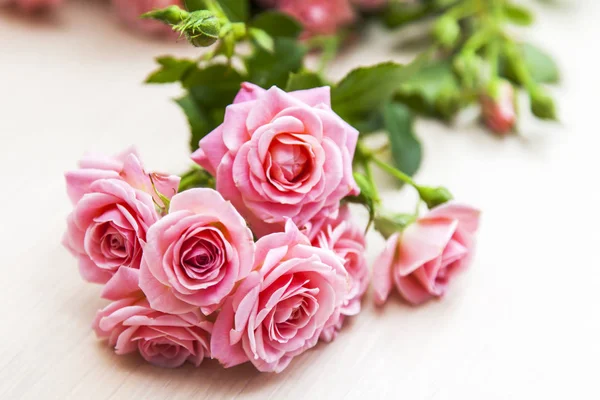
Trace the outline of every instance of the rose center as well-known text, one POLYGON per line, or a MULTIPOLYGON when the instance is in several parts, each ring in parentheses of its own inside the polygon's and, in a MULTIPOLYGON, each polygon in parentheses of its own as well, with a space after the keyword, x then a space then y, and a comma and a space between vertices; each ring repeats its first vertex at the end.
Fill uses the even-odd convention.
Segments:
POLYGON ((194 232, 183 243, 180 254, 180 264, 185 275, 192 280, 204 282, 218 281, 222 273, 221 268, 226 261, 225 246, 220 236, 209 228, 194 232))
POLYGON ((126 240, 123 235, 111 226, 109 226, 103 236, 100 243, 102 251, 105 257, 112 259, 122 259, 127 257, 127 245, 126 240))
POLYGON ((305 147, 303 146, 286 144, 279 142, 275 142, 271 148, 271 156, 273 164, 278 167, 284 180, 291 183, 297 182, 303 179, 307 171, 310 164, 310 158, 305 147))

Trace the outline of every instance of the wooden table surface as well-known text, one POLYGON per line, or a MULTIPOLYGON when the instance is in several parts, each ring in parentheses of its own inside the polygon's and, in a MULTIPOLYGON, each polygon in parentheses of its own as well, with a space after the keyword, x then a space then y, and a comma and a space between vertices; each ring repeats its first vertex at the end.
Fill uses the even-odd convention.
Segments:
MULTIPOLYGON (((296 359, 282 374, 260 374, 247 365, 226 371, 210 360, 198 368, 160 369, 148 365, 138 356, 117 357, 89 328, 96 310, 104 306, 99 287, 81 281, 75 261, 60 244, 70 206, 64 189, 63 172, 73 167, 83 152, 90 149, 112 153, 136 143, 147 165, 158 170, 180 171, 187 166, 187 124, 171 98, 179 93, 178 87, 146 87, 140 83, 154 67, 153 57, 160 54, 195 55, 191 47, 145 40, 119 28, 102 4, 76 1, 51 20, 34 22, 0 10, 0 154, 2 221, 0 225, 1 273, 0 308, 0 399, 182 399, 193 398, 306 399, 336 398, 475 399, 600 398, 598 387, 600 320, 598 288, 600 280, 600 219, 598 201, 600 88, 598 50, 600 6, 590 0, 549 8, 540 6, 536 28, 523 34, 555 53, 565 75, 561 86, 553 90, 560 103, 561 124, 541 124, 524 115, 520 136, 499 140, 467 120, 451 128, 434 121, 418 121, 418 133, 424 143, 425 160, 418 177, 421 182, 448 185, 458 198, 484 209, 477 254, 471 269, 457 279, 446 299, 418 308, 408 307, 395 298, 382 309, 373 308, 371 294, 365 299, 364 312, 352 320, 333 344, 319 346, 296 359)), ((407 54, 398 53, 394 44, 404 36, 384 37, 381 31, 372 28, 367 39, 331 65, 331 77, 339 77, 354 66, 391 59, 406 60, 407 54)), ((399 193, 388 183, 383 199, 398 211, 411 205, 409 191, 399 193)), ((371 234, 368 256, 372 261, 384 242, 371 234)))

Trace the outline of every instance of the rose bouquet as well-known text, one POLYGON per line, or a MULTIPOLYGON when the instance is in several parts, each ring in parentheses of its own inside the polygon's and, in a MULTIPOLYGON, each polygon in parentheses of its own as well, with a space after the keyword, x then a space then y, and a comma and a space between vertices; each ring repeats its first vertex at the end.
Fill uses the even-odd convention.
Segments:
POLYGON ((161 67, 147 79, 152 83, 180 82, 186 93, 178 100, 190 122, 193 168, 179 176, 148 171, 133 148, 114 156, 86 154, 77 169, 66 173, 67 192, 73 204, 63 242, 77 259, 82 278, 103 285, 102 297, 111 302, 94 318, 93 328, 119 355, 138 351, 145 360, 163 367, 178 367, 187 361, 198 366, 206 356, 217 360, 226 368, 250 361, 259 371, 281 372, 294 358, 321 342, 335 339, 347 319, 357 315, 370 283, 377 305, 385 303, 393 289, 408 303, 416 305, 445 294, 454 276, 469 264, 479 220, 479 210, 454 201, 447 188, 423 185, 411 178, 420 162, 420 145, 413 135, 411 110, 395 98, 399 86, 420 70, 419 61, 407 66, 391 63, 355 69, 335 85, 318 72, 309 70, 303 62, 311 44, 301 38, 302 26, 288 15, 268 10, 250 21, 246 2, 189 1, 186 10, 173 6, 145 15, 167 23, 196 46, 211 47, 195 61, 160 57, 161 67), (382 204, 374 174, 376 167, 419 195, 408 213, 393 213, 382 204), (388 240, 371 272, 365 257, 366 232, 373 227, 388 240), (371 131, 385 129, 389 138, 386 148, 372 148, 366 139, 371 131), (366 226, 355 225, 350 204, 363 205, 370 216, 366 226), (381 153, 390 148, 392 163, 381 153))

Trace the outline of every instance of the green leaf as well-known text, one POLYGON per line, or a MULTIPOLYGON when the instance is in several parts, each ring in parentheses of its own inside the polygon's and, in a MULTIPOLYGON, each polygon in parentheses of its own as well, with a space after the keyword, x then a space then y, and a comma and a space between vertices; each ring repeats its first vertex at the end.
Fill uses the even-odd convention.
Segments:
POLYGON ((449 61, 434 61, 421 68, 401 84, 397 92, 395 99, 400 102, 407 104, 415 111, 426 115, 437 116, 449 119, 457 112, 460 107, 461 88, 449 61))
POLYGON ((414 132, 414 118, 412 113, 408 107, 399 103, 390 103, 385 106, 384 113, 384 120, 389 139, 390 146, 395 166, 407 175, 412 176, 416 173, 421 163, 422 155, 422 147, 414 132))
POLYGON ((408 67, 392 62, 388 62, 369 67, 363 67, 353 70, 332 89, 332 107, 345 120, 355 126, 359 125, 364 120, 372 117, 373 112, 378 110, 388 101, 401 85, 414 71, 417 63, 408 67))
POLYGON ((523 72, 519 73, 520 69, 525 69, 525 74, 529 74, 534 83, 557 83, 560 78, 559 68, 550 55, 533 45, 526 43, 517 46, 515 51, 505 51, 501 60, 500 69, 500 75, 510 80, 515 83, 524 86, 528 83, 523 81, 523 72))
POLYGON ((534 80, 539 83, 558 83, 560 75, 558 66, 550 55, 542 50, 526 42, 522 47, 523 54, 525 63, 530 72, 531 75, 534 80))
POLYGON ((149 75, 145 82, 148 83, 173 83, 182 80, 187 71, 188 71, 197 64, 194 61, 186 59, 179 59, 169 56, 165 56, 159 57, 156 60, 161 67, 149 75))
POLYGON ((506 3, 503 8, 504 14, 509 20, 515 24, 525 26, 531 25, 533 22, 533 16, 530 10, 523 6, 512 3, 506 3))
MULTIPOLYGON (((227 17, 232 22, 243 22, 247 20, 249 15, 249 0, 217 0, 227 17)), ((207 9, 206 2, 205 0, 184 0, 185 7, 189 12, 205 9, 207 9)))
POLYGON ((303 90, 319 87, 325 86, 325 83, 320 75, 316 73, 310 72, 302 72, 298 73, 290 73, 285 90, 289 92, 290 91, 303 90))
POLYGON ((272 37, 265 31, 259 28, 251 27, 249 29, 249 33, 252 38, 256 43, 260 47, 270 53, 274 52, 274 41, 272 37))
POLYGON ((203 107, 196 102, 191 94, 188 94, 175 100, 178 105, 182 108, 188 120, 191 131, 190 147, 193 152, 198 148, 198 142, 216 127, 214 122, 203 107))
POLYGON ((274 11, 265 11, 257 15, 251 23, 252 26, 263 30, 273 37, 278 37, 297 38, 303 30, 302 25, 296 20, 286 14, 274 11))
POLYGON ((246 64, 250 81, 264 88, 268 88, 274 85, 283 88, 286 86, 290 73, 296 73, 300 71, 303 65, 303 59, 307 49, 294 39, 286 38, 276 38, 274 41, 274 51, 271 53, 260 48, 256 48, 253 54, 246 59, 246 64))
POLYGON ((399 2, 389 2, 387 9, 382 14, 384 17, 385 24, 390 28, 396 28, 401 26, 418 20, 427 15, 432 8, 430 5, 414 2, 405 3, 399 2))
POLYGON ((249 0, 217 0, 230 21, 235 22, 244 22, 248 19, 249 15, 249 0))
POLYGON ((241 83, 246 79, 238 71, 227 65, 221 64, 216 64, 203 69, 195 69, 187 74, 182 84, 186 88, 188 88, 195 99, 200 104, 212 108, 224 108, 231 103, 239 90, 241 83))
POLYGON ((225 109, 233 100, 245 78, 236 70, 227 65, 216 64, 203 69, 196 68, 187 73, 182 83, 184 87, 188 89, 188 95, 176 101, 184 109, 191 127, 191 137, 190 146, 193 151, 197 149, 199 141, 223 122, 225 109))

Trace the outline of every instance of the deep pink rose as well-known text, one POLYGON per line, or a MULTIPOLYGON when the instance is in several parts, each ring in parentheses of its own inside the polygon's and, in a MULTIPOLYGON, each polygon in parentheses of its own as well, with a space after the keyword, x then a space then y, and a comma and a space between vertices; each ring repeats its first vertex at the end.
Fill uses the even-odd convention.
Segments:
POLYGON ((490 130, 501 135, 510 133, 514 128, 517 121, 516 100, 515 92, 513 86, 507 81, 500 81, 495 87, 490 94, 483 95, 480 100, 482 116, 483 121, 490 130))
POLYGON ((442 297, 446 291, 448 284, 458 271, 465 267, 469 260, 474 246, 474 235, 478 227, 479 219, 479 211, 471 207, 451 202, 438 206, 409 226, 401 233, 393 234, 386 243, 386 248, 374 264, 372 281, 375 292, 375 300, 377 304, 385 304, 394 282, 399 293, 409 302, 415 305, 423 303, 433 297, 442 297))
POLYGON ((309 240, 290 220, 286 225, 285 232, 271 234, 260 239, 256 245, 256 257, 254 270, 241 284, 234 294, 226 300, 216 320, 211 345, 211 354, 226 367, 231 367, 250 360, 260 371, 279 372, 285 369, 293 357, 314 346, 329 319, 343 303, 346 298, 349 284, 347 274, 340 259, 330 250, 312 247, 309 240))
POLYGON ((19 8, 27 12, 33 12, 53 8, 63 3, 63 0, 0 0, 0 6, 5 5, 14 5, 19 8))
POLYGON ((177 192, 180 180, 179 176, 146 172, 135 149, 131 148, 115 156, 108 156, 97 154, 87 154, 79 163, 79 169, 67 172, 65 176, 67 185, 67 192, 73 204, 77 203, 85 193, 89 193, 91 184, 100 179, 121 179, 133 187, 152 195, 156 203, 162 206, 162 201, 158 195, 157 191, 169 199, 177 192))
POLYGON ((141 19, 140 15, 155 9, 161 9, 173 5, 183 7, 183 2, 180 0, 112 0, 113 7, 119 17, 125 24, 131 28, 144 33, 152 35, 171 36, 176 37, 177 33, 173 32, 171 27, 159 21, 146 19, 141 19))
POLYGON ((258 237, 283 229, 286 218, 291 218, 300 228, 318 215, 322 217, 335 216, 341 199, 350 194, 358 194, 358 188, 352 176, 352 160, 359 133, 335 114, 330 107, 330 94, 329 87, 287 93, 275 87, 266 90, 248 83, 244 83, 233 104, 227 107, 224 123, 200 141, 200 147, 191 158, 217 176, 217 190, 236 207, 249 223, 253 231, 258 237))
POLYGON ((67 231, 62 243, 79 259, 79 266, 82 277, 91 282, 104 283, 122 267, 139 268, 142 255, 142 248, 145 242, 147 229, 159 219, 151 195, 133 188, 123 180, 115 179, 102 179, 91 183, 89 190, 77 203, 67 222, 67 231))
POLYGON ((319 34, 325 35, 334 34, 342 27, 349 24, 355 20, 355 15, 353 9, 350 4, 350 0, 330 0, 326 1, 320 0, 263 0, 262 2, 265 6, 274 7, 298 20, 304 26, 306 34, 312 35, 319 34))
POLYGON ((119 270, 103 289, 103 297, 114 301, 105 308, 98 312, 93 323, 93 327, 98 337, 108 339, 109 345, 115 348, 116 353, 120 355, 138 351, 144 359, 153 364, 161 367, 174 368, 182 365, 187 361, 198 367, 205 357, 210 357, 210 336, 212 329, 212 323, 205 318, 198 310, 179 315, 166 314, 152 309, 138 286, 138 270, 124 268, 119 270))
POLYGON ((141 272, 140 284, 152 307, 160 311, 178 314, 188 312, 200 307, 208 314, 215 310, 226 296, 231 292, 237 282, 249 274, 254 260, 254 246, 253 237, 244 220, 229 202, 225 201, 219 193, 211 189, 191 189, 178 194, 171 201, 169 214, 153 225, 148 232, 141 272))
POLYGON ((334 338, 341 327, 345 316, 357 315, 361 309, 361 300, 368 286, 369 280, 369 269, 365 258, 366 242, 363 230, 351 223, 350 209, 344 205, 340 210, 338 218, 327 221, 312 240, 314 246, 332 250, 335 254, 343 260, 345 268, 350 278, 351 285, 337 318, 332 318, 322 334, 322 339, 329 341, 334 338))

